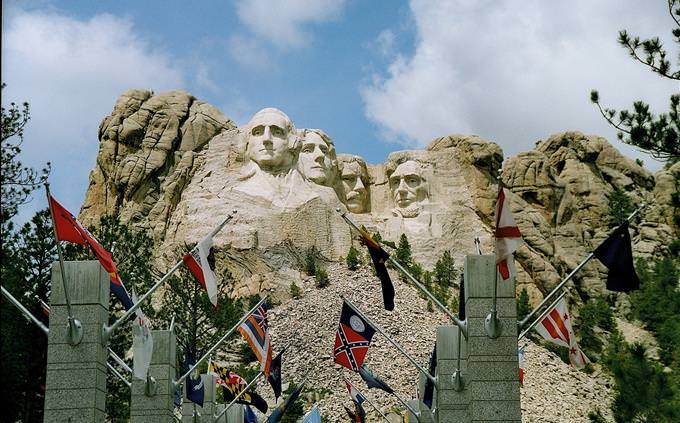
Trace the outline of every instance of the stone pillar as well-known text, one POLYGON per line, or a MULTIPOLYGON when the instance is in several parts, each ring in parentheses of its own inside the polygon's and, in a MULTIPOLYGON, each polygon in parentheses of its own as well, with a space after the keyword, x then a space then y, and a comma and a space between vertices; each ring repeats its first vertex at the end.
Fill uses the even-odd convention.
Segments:
POLYGON ((182 408, 182 423, 213 423, 215 412, 215 405, 216 385, 211 374, 202 374, 201 376, 204 386, 204 402, 203 407, 196 405, 186 398, 186 386, 184 386, 184 400, 182 408))
MULTIPOLYGON (((233 404, 222 417, 218 422, 221 423, 244 423, 244 418, 245 406, 241 404, 233 404)), ((223 404, 218 406, 217 410, 217 414, 223 410, 226 405, 227 404, 223 404)))
MULTIPOLYGON (((461 344, 461 355, 460 366, 462 374, 462 389, 457 391, 454 382, 453 377, 458 365, 458 354, 459 328, 455 326, 439 326, 437 330, 437 347, 436 354, 437 358, 436 375, 438 381, 439 389, 435 389, 434 395, 433 406, 435 413, 435 419, 438 423, 469 422, 468 408, 470 399, 469 395, 467 371, 467 344, 464 337, 460 336, 461 344)), ((424 386, 420 392, 424 392, 424 386)))
POLYGON ((497 295, 497 308, 502 330, 499 338, 491 339, 487 334, 485 328, 485 319, 492 307, 493 285, 495 281, 495 255, 470 255, 465 258, 465 279, 466 313, 468 324, 467 359, 467 371, 463 372, 465 388, 469 397, 468 422, 489 422, 493 421, 514 422, 521 423, 520 394, 518 376, 517 331, 515 288, 514 279, 498 282, 497 295))
POLYGON ((52 270, 50 308, 50 329, 48 338, 47 368, 44 413, 44 423, 81 423, 104 422, 105 418, 106 384, 108 351, 101 343, 102 324, 108 323, 109 299, 109 275, 97 261, 69 261, 64 263, 67 287, 74 317, 82 322, 83 339, 78 345, 72 346, 66 341, 67 327, 67 310, 60 266, 58 262, 53 263, 52 270))
POLYGON ((156 382, 156 391, 152 396, 147 395, 146 381, 132 377, 130 412, 130 423, 174 422, 173 414, 174 408, 174 387, 172 382, 176 374, 176 337, 174 333, 168 330, 151 330, 154 347, 149 372, 156 382))

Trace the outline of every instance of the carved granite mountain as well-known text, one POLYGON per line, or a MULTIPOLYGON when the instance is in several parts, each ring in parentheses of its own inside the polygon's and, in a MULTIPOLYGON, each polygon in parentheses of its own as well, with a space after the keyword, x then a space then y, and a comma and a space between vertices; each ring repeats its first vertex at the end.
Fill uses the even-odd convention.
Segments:
MULTIPOLYGON (((336 208, 387 239, 397 241, 402 233, 408 236, 416 261, 430 269, 445 250, 450 250, 458 266, 462 266, 463 257, 474 252, 474 237, 480 237, 484 253, 492 253, 493 212, 500 176, 511 191, 512 209, 526 243, 517 254, 518 289, 526 288, 536 303, 608 235, 608 195, 616 188, 626 191, 635 204, 650 203, 641 220, 631 224, 635 257, 663 255, 672 236, 673 214, 670 197, 678 191, 679 165, 653 175, 618 152, 604 138, 573 132, 560 133, 538 143, 535 149, 504 160, 500 146, 475 136, 454 135, 436 139, 425 149, 393 152, 383 164, 368 165, 358 156, 336 155, 332 138, 319 130, 297 129, 283 111, 265 108, 240 129, 218 110, 188 94, 175 91, 156 95, 139 89, 124 93, 100 126, 100 149, 80 217, 86 223, 96 223, 102 214, 118 213, 122 220, 151 231, 156 242, 158 263, 161 268, 176 261, 186 246, 199 240, 235 208, 238 216, 215 238, 218 268, 227 269, 236 277, 235 294, 248 295, 273 288, 284 297, 291 282, 302 279, 299 272, 305 254, 313 245, 326 260, 341 260, 355 240, 336 208)), ((583 298, 602 291, 606 269, 593 261, 574 277, 576 292, 583 298)))

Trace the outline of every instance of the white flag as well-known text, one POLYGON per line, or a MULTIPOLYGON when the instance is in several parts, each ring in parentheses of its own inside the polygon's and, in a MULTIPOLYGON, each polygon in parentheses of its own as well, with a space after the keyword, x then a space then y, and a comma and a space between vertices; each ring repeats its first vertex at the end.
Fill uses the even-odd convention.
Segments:
MULTIPOLYGON (((147 318, 143 313, 139 307, 135 312, 135 317, 133 323, 133 362, 134 376, 139 379, 146 380, 147 374, 150 366, 153 350, 153 341, 147 318)), ((134 303, 137 303, 137 295, 133 288, 132 297, 134 303)))
POLYGON ((495 235, 496 239, 496 262, 499 272, 504 280, 510 279, 510 269, 508 265, 508 259, 512 257, 513 253, 521 246, 523 242, 521 234, 512 214, 510 207, 510 203, 507 198, 507 191, 500 182, 496 207, 495 211, 496 223, 495 235))
POLYGON ((569 357, 571 365, 576 368, 581 369, 590 361, 580 349, 577 343, 572 327, 565 299, 561 298, 560 300, 550 311, 536 327, 536 330, 547 340, 569 349, 569 357))
POLYGON ((216 277, 209 263, 208 258, 211 249, 213 245, 213 240, 210 235, 200 241, 197 246, 191 253, 187 253, 182 259, 192 273, 206 290, 211 303, 216 307, 218 294, 217 290, 216 277))

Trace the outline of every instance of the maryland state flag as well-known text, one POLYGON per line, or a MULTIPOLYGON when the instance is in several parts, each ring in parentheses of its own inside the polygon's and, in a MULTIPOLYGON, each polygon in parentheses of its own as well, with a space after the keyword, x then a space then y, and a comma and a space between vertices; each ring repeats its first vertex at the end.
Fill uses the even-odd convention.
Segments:
POLYGON ((353 371, 358 371, 364 360, 371 342, 375 329, 361 317, 344 301, 338 328, 336 334, 335 343, 333 353, 335 362, 353 371))
POLYGON ((271 339, 268 330, 268 324, 265 303, 253 311, 238 329, 250 346, 261 365, 265 378, 269 378, 272 359, 272 350, 271 339))
POLYGON ((367 247, 376 271, 376 273, 381 282, 382 291, 385 309, 389 311, 394 310, 394 300, 395 292, 393 284, 391 280, 385 264, 389 257, 389 254, 381 248, 379 244, 373 239, 365 227, 362 225, 359 229, 363 244, 367 247))
POLYGON ((118 299, 122 304, 126 310, 132 307, 133 302, 129 294, 125 288, 118 274, 115 262, 113 261, 112 254, 101 246, 101 245, 88 230, 84 228, 70 212, 53 197, 48 194, 48 200, 51 211, 57 239, 57 241, 66 241, 82 245, 87 245, 95 255, 102 266, 110 274, 110 290, 118 299))
POLYGON ((215 382, 223 387, 223 397, 225 402, 229 403, 233 401, 241 394, 236 402, 241 404, 252 405, 263 413, 267 413, 268 407, 267 402, 255 392, 246 392, 242 393, 248 383, 242 377, 223 366, 214 363, 210 363, 209 368, 209 372, 216 377, 215 382))
POLYGON ((628 222, 626 221, 619 227, 599 246, 595 250, 593 254, 609 269, 606 286, 609 291, 628 292, 639 289, 640 283, 634 267, 632 253, 631 241, 628 222))

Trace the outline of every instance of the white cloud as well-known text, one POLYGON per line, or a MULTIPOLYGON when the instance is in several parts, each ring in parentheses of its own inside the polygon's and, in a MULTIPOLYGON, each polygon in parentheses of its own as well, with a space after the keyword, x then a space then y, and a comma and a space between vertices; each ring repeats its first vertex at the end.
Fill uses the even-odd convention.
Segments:
POLYGON ((382 31, 381 31, 376 39, 377 47, 378 51, 384 56, 391 56, 393 53, 395 41, 395 33, 391 30, 387 29, 382 31))
POLYGON ((272 62, 265 46, 264 46, 254 38, 239 34, 233 34, 228 41, 228 49, 234 59, 242 65, 258 69, 270 68, 272 66, 272 62))
POLYGON ((3 103, 11 101, 28 101, 31 106, 31 120, 26 131, 23 158, 24 162, 36 166, 49 160, 53 162, 52 185, 55 192, 73 212, 77 212, 84 195, 88 173, 93 168, 98 147, 97 135, 99 122, 110 113, 117 97, 124 91, 131 88, 145 88, 157 91, 179 88, 182 83, 182 75, 169 56, 138 36, 132 22, 107 14, 98 15, 84 21, 53 13, 31 12, 16 9, 3 24, 2 75, 8 86, 3 93, 3 103))
POLYGON ((280 48, 299 47, 307 45, 310 37, 303 27, 309 24, 320 24, 338 18, 345 5, 345 0, 292 0, 282 1, 256 0, 238 0, 236 6, 239 18, 253 33, 280 48))
MULTIPOLYGON (((565 3, 530 1, 411 0, 411 8, 417 31, 415 52, 410 57, 396 56, 383 75, 373 75, 372 81, 361 89, 367 117, 378 125, 385 139, 413 146, 424 146, 435 137, 453 133, 476 134, 499 143, 507 156, 533 147, 535 141, 564 130, 580 130, 586 133, 603 135, 614 142, 615 132, 605 123, 588 99, 591 88, 599 89, 603 104, 617 108, 630 108, 634 100, 645 100, 657 113, 667 112, 670 93, 678 90, 678 84, 660 78, 632 60, 616 41, 618 30, 624 28, 643 37, 658 36, 669 38, 672 22, 662 2, 608 1, 593 2, 586 0, 565 3)), ((618 148, 628 154, 634 154, 629 147, 617 144, 618 148)))

